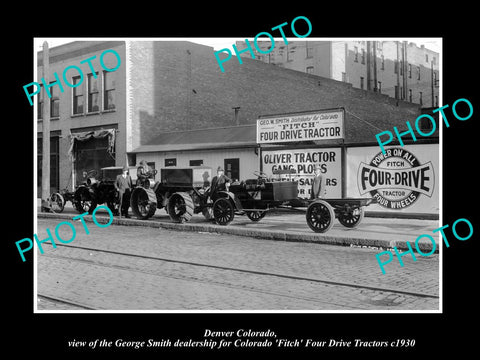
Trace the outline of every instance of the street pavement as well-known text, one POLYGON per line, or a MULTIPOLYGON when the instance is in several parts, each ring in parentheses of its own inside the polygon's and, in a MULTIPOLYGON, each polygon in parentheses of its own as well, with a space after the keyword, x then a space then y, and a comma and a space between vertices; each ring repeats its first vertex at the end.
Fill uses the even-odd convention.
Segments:
MULTIPOLYGON (((86 222, 91 234, 86 235, 80 222, 74 221, 78 236, 71 243, 54 248, 45 243, 43 256, 37 251, 37 274, 38 310, 76 310, 87 308, 106 310, 229 310, 354 310, 394 311, 411 310, 439 310, 439 258, 437 254, 426 257, 417 257, 417 262, 409 255, 403 257, 403 268, 396 260, 385 266, 386 274, 382 274, 375 257, 379 249, 338 246, 308 242, 272 241, 246 236, 200 231, 184 231, 148 226, 127 226, 114 223, 106 228, 96 227, 92 222, 86 222)), ((46 228, 53 229, 60 220, 39 218, 37 232, 40 238, 46 234, 46 228)))
MULTIPOLYGON (((233 222, 227 226, 221 226, 207 220, 200 214, 195 214, 188 223, 180 224, 172 222, 164 209, 156 210, 155 216, 147 220, 139 220, 135 218, 115 218, 114 224, 159 227, 178 230, 214 232, 260 238, 264 239, 309 242, 353 246, 364 246, 387 249, 395 247, 400 250, 408 250, 407 240, 414 249, 415 240, 421 235, 426 234, 431 235, 435 241, 435 253, 439 251, 439 243, 440 237, 439 232, 433 234, 432 230, 439 228, 441 223, 437 220, 369 217, 364 218, 357 228, 352 229, 344 227, 336 219, 332 228, 327 232, 322 234, 313 232, 307 225, 304 213, 278 210, 270 212, 259 222, 252 222, 245 216, 236 216, 233 222)), ((48 218, 71 219, 79 214, 72 208, 67 206, 61 214, 44 213, 38 212, 39 217, 48 218)), ((422 237, 418 242, 419 249, 425 253, 429 253, 432 249, 433 245, 427 237, 422 237)), ((109 215, 103 210, 98 210, 97 215, 109 215)))

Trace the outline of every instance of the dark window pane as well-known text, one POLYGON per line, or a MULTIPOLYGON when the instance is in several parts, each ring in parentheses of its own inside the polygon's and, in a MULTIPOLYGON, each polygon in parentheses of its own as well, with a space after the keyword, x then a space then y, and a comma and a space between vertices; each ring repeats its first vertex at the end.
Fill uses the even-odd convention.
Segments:
POLYGON ((203 165, 203 160, 190 160, 189 165, 192 166, 199 166, 203 165))
POLYGON ((97 93, 92 93, 94 94, 89 94, 89 102, 88 111, 91 112, 99 111, 99 94, 97 93))
POLYGON ((51 117, 59 117, 59 103, 60 103, 58 99, 57 100, 53 100, 53 97, 51 100, 51 117))
POLYGON ((83 95, 81 96, 75 96, 73 100, 73 113, 76 114, 82 114, 84 110, 84 99, 83 95))
POLYGON ((107 90, 109 91, 105 91, 104 106, 104 110, 108 110, 115 109, 115 91, 113 90, 107 90))
POLYGON ((170 159, 165 159, 165 167, 172 166, 176 166, 176 158, 168 158, 170 159))

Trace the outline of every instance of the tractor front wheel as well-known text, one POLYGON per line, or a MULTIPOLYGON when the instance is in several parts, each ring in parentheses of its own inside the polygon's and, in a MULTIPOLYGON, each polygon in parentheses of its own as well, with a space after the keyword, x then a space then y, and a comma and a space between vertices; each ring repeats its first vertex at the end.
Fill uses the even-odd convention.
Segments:
POLYGON ((326 202, 322 200, 317 200, 309 205, 308 209, 307 207, 306 220, 308 225, 313 231, 321 233, 327 232, 333 225, 335 217, 335 213, 332 207, 326 202))
POLYGON ((214 202, 213 207, 213 215, 217 224, 222 225, 228 225, 232 220, 233 222, 234 216, 235 208, 231 200, 227 198, 219 198, 214 202))

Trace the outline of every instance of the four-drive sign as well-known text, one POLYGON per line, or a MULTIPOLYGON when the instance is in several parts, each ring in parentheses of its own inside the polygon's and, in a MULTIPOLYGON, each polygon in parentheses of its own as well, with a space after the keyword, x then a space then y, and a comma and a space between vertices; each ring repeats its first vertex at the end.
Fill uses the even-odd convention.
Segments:
POLYGON ((262 117, 257 120, 257 143, 269 143, 292 142, 323 140, 340 139, 344 139, 344 113, 343 109, 334 109, 336 110, 321 111, 312 113, 293 115, 276 116, 262 117))

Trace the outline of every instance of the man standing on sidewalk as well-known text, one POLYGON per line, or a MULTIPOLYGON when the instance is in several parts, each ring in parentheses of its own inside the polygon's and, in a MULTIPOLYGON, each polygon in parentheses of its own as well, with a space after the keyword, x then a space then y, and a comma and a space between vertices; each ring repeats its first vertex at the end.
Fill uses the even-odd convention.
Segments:
POLYGON ((120 205, 120 217, 124 216, 129 219, 128 210, 130 203, 130 197, 132 185, 132 180, 128 172, 128 167, 124 166, 123 169, 123 174, 117 176, 115 183, 115 187, 119 193, 120 205))
POLYGON ((323 178, 321 174, 321 168, 319 164, 316 164, 314 168, 314 178, 312 182, 311 193, 311 199, 316 199, 320 198, 324 196, 326 192, 326 190, 324 187, 323 178))

